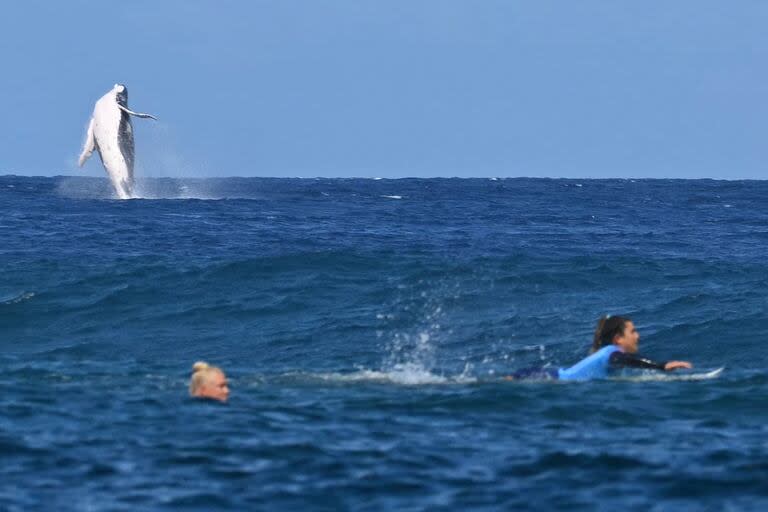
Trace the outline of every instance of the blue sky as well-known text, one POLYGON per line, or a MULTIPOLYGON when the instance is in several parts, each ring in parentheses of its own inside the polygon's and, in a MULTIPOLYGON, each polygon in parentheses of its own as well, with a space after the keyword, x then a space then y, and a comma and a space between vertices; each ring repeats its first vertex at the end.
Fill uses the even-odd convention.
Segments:
POLYGON ((0 20, 0 46, 3 58, 0 76, 0 174, 52 175, 63 174, 104 175, 97 157, 79 171, 75 165, 93 103, 117 81, 128 85, 130 107, 157 115, 159 123, 135 119, 138 174, 160 176, 426 176, 677 177, 768 178, 768 1, 545 1, 397 1, 166 1, 29 1, 4 3, 0 20))

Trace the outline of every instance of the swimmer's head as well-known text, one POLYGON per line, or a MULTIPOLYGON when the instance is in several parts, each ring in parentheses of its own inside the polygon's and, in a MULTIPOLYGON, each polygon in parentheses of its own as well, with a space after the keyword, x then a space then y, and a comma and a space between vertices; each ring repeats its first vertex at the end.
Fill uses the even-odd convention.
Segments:
POLYGON ((630 353, 634 353, 638 351, 639 334, 630 318, 618 316, 605 316, 599 319, 595 332, 591 353, 611 344, 616 345, 625 352, 630 353))
POLYGON ((228 382, 224 373, 221 369, 204 362, 196 362, 193 366, 193 371, 190 383, 190 396, 198 398, 209 398, 225 402, 229 394, 228 382))

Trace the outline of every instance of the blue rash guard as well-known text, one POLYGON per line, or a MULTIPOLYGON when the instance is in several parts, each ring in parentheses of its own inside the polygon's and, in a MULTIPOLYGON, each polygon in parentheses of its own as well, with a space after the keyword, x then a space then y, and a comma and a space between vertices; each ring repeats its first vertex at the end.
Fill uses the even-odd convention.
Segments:
POLYGON ((514 380, 533 379, 551 379, 581 381, 595 379, 603 379, 608 377, 610 370, 620 368, 632 368, 665 370, 665 363, 655 362, 636 354, 625 353, 617 345, 609 345, 590 355, 569 368, 552 369, 532 368, 523 369, 516 372, 510 377, 514 380))
POLYGON ((621 350, 615 345, 609 345, 588 356, 569 368, 562 368, 558 370, 558 379, 563 380, 579 380, 602 379, 608 376, 609 367, 612 354, 621 350))

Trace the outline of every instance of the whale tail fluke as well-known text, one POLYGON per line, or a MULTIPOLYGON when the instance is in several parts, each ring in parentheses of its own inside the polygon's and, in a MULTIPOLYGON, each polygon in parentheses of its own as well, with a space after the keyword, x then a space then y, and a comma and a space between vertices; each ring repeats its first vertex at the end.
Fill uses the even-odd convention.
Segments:
POLYGON ((87 128, 86 137, 82 152, 79 157, 78 162, 78 166, 82 167, 87 159, 91 156, 95 148, 95 141, 93 127, 94 123, 94 119, 92 117, 87 128))

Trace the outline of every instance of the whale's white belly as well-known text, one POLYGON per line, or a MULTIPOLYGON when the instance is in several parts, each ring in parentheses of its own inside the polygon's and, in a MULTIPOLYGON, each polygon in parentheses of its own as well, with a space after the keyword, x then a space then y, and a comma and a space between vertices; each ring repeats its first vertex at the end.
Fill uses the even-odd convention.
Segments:
POLYGON ((107 93, 96 102, 92 116, 88 126, 82 152, 78 160, 78 164, 81 168, 96 149, 99 153, 102 162, 118 197, 125 199, 133 197, 134 179, 133 175, 134 161, 134 139, 131 121, 131 116, 156 119, 153 115, 130 110, 127 105, 127 90, 124 85, 116 84, 112 90, 107 93))
POLYGON ((133 187, 133 149, 134 143, 131 122, 129 116, 120 110, 112 97, 100 98, 95 105, 93 116, 94 122, 93 128, 96 145, 104 166, 119 197, 123 199, 132 197, 133 187))

